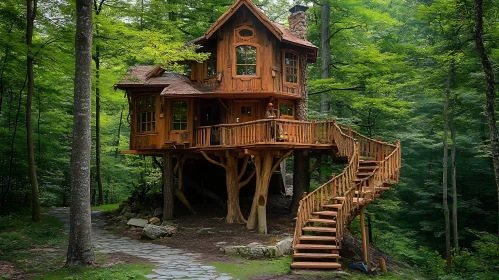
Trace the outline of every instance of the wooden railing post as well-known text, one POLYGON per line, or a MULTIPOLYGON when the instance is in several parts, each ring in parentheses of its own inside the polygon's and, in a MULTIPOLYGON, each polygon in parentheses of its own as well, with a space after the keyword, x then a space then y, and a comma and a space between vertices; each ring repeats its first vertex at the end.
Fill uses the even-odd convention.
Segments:
POLYGON ((315 120, 312 120, 311 123, 311 136, 310 141, 312 144, 316 143, 316 133, 317 135, 316 128, 316 124, 315 120))

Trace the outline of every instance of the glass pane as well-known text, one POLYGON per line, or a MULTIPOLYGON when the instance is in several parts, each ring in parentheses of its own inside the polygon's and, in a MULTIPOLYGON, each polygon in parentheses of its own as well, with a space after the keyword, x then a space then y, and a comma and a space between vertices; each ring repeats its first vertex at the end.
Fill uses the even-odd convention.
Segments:
POLYGON ((179 122, 180 120, 180 114, 173 114, 173 121, 175 122, 179 122))
POLYGON ((241 114, 246 114, 246 107, 242 106, 241 109, 241 114))
POLYGON ((151 123, 147 123, 147 131, 151 131, 151 123))
POLYGON ((155 123, 154 122, 150 125, 152 125, 152 131, 153 131, 157 130, 155 128, 155 123))
POLYGON ((287 108, 286 104, 280 104, 279 108, 280 114, 281 115, 285 115, 287 113, 286 108, 287 108))
POLYGON ((247 45, 246 56, 246 64, 256 64, 256 47, 248 46, 247 45))
POLYGON ((152 112, 152 121, 153 121, 157 120, 155 118, 155 112, 152 112))
POLYGON ((147 113, 142 113, 142 118, 141 119, 142 121, 140 122, 146 122, 146 117, 147 113))
POLYGON ((173 130, 180 130, 180 123, 173 123, 173 130))
POLYGON ((293 114, 293 105, 288 105, 287 111, 287 115, 288 115, 292 116, 293 114))
POLYGON ((137 123, 137 125, 136 132, 140 132, 141 131, 140 128, 140 123, 137 123))
POLYGON ((147 112, 147 122, 150 122, 151 120, 152 115, 150 111, 148 114, 147 112))
POLYGON ((245 46, 240 46, 236 47, 236 64, 245 64, 246 61, 245 46))
POLYGON ((141 131, 146 131, 146 123, 142 123, 141 126, 141 131))
POLYGON ((184 123, 180 124, 181 131, 182 130, 187 130, 187 124, 185 123, 184 123))
POLYGON ((247 107, 246 111, 247 109, 247 115, 250 116, 251 116, 251 107, 247 107))
POLYGON ((253 35, 253 31, 248 29, 243 29, 239 31, 239 35, 242 37, 251 37, 253 35))
POLYGON ((236 70, 237 75, 246 75, 245 66, 238 66, 237 65, 236 70))
POLYGON ((145 100, 144 98, 140 98, 137 102, 137 109, 140 111, 144 111, 145 107, 145 100))
POLYGON ((188 121, 187 120, 187 114, 180 114, 180 120, 184 122, 188 121))
POLYGON ((256 65, 250 65, 246 67, 246 75, 251 75, 255 76, 256 74, 256 65))

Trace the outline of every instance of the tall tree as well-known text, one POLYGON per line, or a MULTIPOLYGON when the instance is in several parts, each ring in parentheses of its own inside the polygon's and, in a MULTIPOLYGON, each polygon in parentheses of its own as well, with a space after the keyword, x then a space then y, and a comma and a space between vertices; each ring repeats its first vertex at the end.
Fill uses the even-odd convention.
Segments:
POLYGON ((92 55, 92 0, 76 0, 76 9, 75 68, 74 87, 74 104, 73 135, 71 165, 71 196, 70 219, 70 234, 66 266, 74 266, 92 264, 94 261, 94 254, 92 249, 91 232, 90 191, 90 165, 91 143, 91 95, 92 55))
POLYGON ((32 192, 32 220, 36 222, 40 221, 41 215, 39 195, 39 190, 36 171, 35 160, 35 156, 33 138, 32 109, 32 105, 34 92, 34 75, 33 66, 34 54, 32 48, 34 21, 36 17, 38 0, 27 0, 27 11, 26 15, 27 19, 26 37, 27 53, 27 92, 26 115, 26 128, 29 172, 29 176, 32 192))
MULTIPOLYGON (((100 131, 101 127, 101 115, 100 76, 100 48, 99 41, 94 39, 95 43, 95 54, 93 57, 95 64, 96 69, 95 76, 96 80, 95 84, 96 102, 96 132, 95 136, 96 142, 96 180, 98 188, 98 194, 97 205, 103 205, 103 191, 101 169, 101 135, 100 131)), ((105 0, 99 0, 101 1, 93 0, 96 19, 100 14, 105 0)), ((95 26, 96 39, 98 39, 99 35, 99 23, 97 20, 95 26)))
POLYGON ((497 222, 498 229, 497 233, 499 234, 499 137, 498 139, 495 111, 495 79, 493 69, 485 48, 483 37, 483 0, 474 0, 475 8, 475 24, 474 35, 476 50, 480 59, 485 77, 485 88, 486 98, 485 111, 489 128, 489 133, 495 179, 497 192, 498 205, 498 224, 497 222))
POLYGON ((457 182, 456 178, 457 174, 456 163, 456 130, 455 126, 456 106, 456 95, 454 94, 451 101, 451 110, 449 116, 449 126, 451 138, 451 167, 452 177, 451 181, 452 185, 452 228, 453 234, 454 248, 457 252, 459 251, 458 232, 458 224, 457 201, 457 182))
MULTIPOLYGON (((321 15, 320 28, 321 50, 321 79, 328 79, 330 76, 331 52, 330 45, 330 12, 331 10, 329 0, 322 0, 320 7, 321 15)), ((329 108, 329 92, 324 92, 320 94, 320 112, 324 114, 328 112, 329 108)))

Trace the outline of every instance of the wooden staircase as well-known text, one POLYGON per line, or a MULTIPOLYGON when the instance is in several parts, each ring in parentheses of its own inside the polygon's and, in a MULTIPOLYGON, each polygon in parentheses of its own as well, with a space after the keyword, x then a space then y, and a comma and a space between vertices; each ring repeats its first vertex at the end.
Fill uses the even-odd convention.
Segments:
POLYGON ((302 199, 298 211, 294 239, 294 250, 292 268, 297 269, 337 269, 342 267, 339 262, 340 256, 341 242, 346 227, 357 214, 371 203, 385 191, 389 190, 391 185, 398 182, 400 163, 400 145, 398 140, 395 145, 368 138, 360 134, 341 128, 335 123, 331 127, 330 133, 338 147, 338 156, 349 158, 349 164, 341 173, 302 199))

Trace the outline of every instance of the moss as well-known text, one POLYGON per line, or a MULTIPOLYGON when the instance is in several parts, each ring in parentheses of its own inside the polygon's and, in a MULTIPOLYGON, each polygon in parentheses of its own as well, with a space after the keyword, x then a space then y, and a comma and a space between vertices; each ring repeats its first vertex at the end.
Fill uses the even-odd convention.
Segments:
POLYGON ((99 210, 104 212, 108 212, 117 210, 119 207, 119 203, 115 204, 108 204, 104 205, 96 206, 91 207, 91 210, 99 210))
POLYGON ((217 271, 223 273, 227 273, 235 278, 240 279, 249 279, 249 277, 259 275, 278 275, 289 274, 290 272, 291 257, 283 257, 278 259, 272 260, 246 260, 239 258, 234 258, 244 263, 231 263, 213 262, 208 264, 216 267, 217 271))
POLYGON ((53 271, 45 273, 33 279, 44 280, 83 280, 112 279, 116 280, 139 279, 147 279, 144 275, 150 274, 154 266, 153 264, 135 263, 133 264, 117 265, 106 267, 77 267, 63 268, 53 271))

